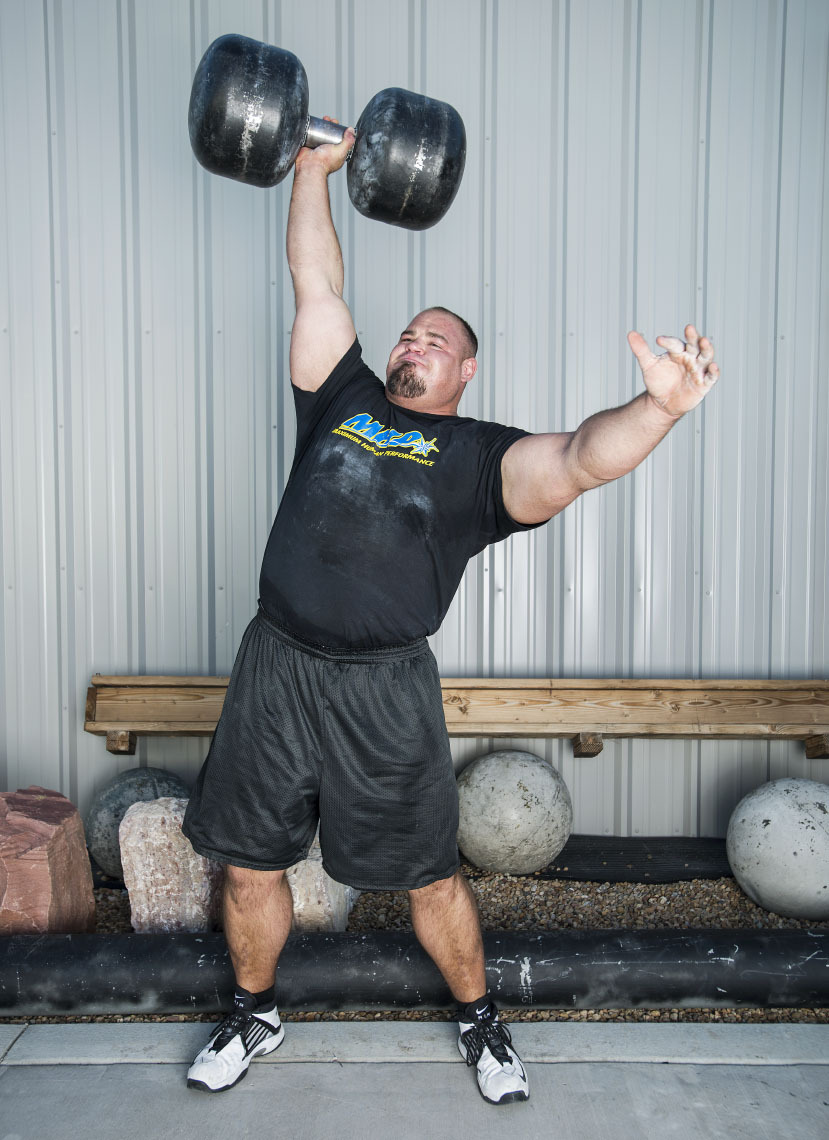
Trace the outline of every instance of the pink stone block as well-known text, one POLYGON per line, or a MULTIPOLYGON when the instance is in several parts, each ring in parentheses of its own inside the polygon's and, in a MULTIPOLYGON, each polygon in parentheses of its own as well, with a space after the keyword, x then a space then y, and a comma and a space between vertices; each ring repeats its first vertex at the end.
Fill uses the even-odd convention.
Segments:
POLYGON ((13 792, 0 793, 0 935, 87 932, 94 931, 96 922, 92 875, 81 817, 74 805, 58 792, 35 786, 13 792))
POLYGON ((318 932, 346 931, 349 914, 361 892, 351 887, 338 883, 327 874, 322 865, 322 854, 317 833, 308 854, 307 858, 289 868, 286 875, 293 897, 293 916, 292 929, 301 932, 320 931, 318 932))
POLYGON ((213 929, 220 922, 222 866, 197 854, 180 829, 188 799, 173 797, 134 803, 128 808, 119 828, 119 833, 124 882, 129 894, 132 928, 139 933, 198 932, 213 929))

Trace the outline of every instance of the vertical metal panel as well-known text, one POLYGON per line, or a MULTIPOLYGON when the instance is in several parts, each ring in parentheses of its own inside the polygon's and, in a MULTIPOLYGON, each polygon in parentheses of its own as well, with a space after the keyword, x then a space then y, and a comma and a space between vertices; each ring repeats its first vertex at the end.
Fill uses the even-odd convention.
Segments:
POLYGON ((51 139, 50 64, 46 50, 44 16, 38 5, 0 4, 0 94, 3 102, 2 169, 0 176, 0 263, 3 267, 0 288, 0 399, 0 558, 2 562, 2 603, 0 607, 3 670, 0 703, 4 738, 0 754, 0 774, 10 786, 28 780, 68 786, 61 728, 60 616, 56 569, 57 484, 59 465, 57 449, 55 344, 53 338, 53 201, 50 194, 51 139))
MULTIPOLYGON (((101 99, 101 91, 119 91, 118 10, 110 4, 87 0, 76 5, 64 5, 47 12, 47 50, 50 66, 53 137, 51 183, 55 284, 54 289, 56 413, 63 450, 57 478, 58 548, 62 572, 61 668, 68 698, 64 719, 64 744, 73 798, 83 800, 90 778, 83 762, 82 707, 77 700, 88 682, 90 661, 101 661, 103 669, 127 629, 126 599, 129 567, 125 556, 125 504, 123 348, 121 170, 116 160, 121 129, 118 99, 101 99)), ((29 694, 29 709, 36 707, 37 693, 29 694)))
MULTIPOLYGON (((716 668, 725 677, 749 668, 757 675, 795 675, 783 662, 771 664, 767 628, 771 603, 768 578, 768 554, 775 540, 771 508, 772 443, 774 391, 781 378, 773 369, 776 265, 774 232, 778 224, 779 135, 785 5, 762 4, 748 26, 749 4, 712 7, 710 30, 709 125, 707 133, 710 166, 706 246, 706 319, 717 320, 729 334, 723 352, 724 381, 700 417, 702 506, 697 648, 702 676, 716 668), (736 365, 740 381, 729 382, 736 365)), ((768 778, 768 745, 729 741, 701 750, 699 825, 704 833, 715 834, 725 829, 728 808, 750 788, 768 778)), ((787 473, 780 471, 773 478, 786 480, 787 473)))
MULTIPOLYGON (((624 273, 631 285, 627 319, 652 343, 656 335, 671 328, 680 336, 685 323, 694 323, 721 345, 721 330, 706 323, 704 254, 707 181, 706 114, 708 91, 709 6, 691 2, 671 5, 643 3, 631 53, 635 76, 634 139, 636 162, 630 186, 635 228, 631 236, 631 262, 624 273), (682 43, 684 48, 668 61, 664 50, 667 43, 682 43)), ((699 410, 678 424, 645 463, 618 485, 621 492, 627 482, 629 496, 623 508, 630 518, 629 572, 623 626, 629 627, 629 654, 619 663, 635 676, 695 675, 694 635, 699 574, 702 432, 699 410)), ((619 815, 631 834, 680 834, 697 831, 695 786, 699 773, 699 746, 689 742, 643 741, 625 745, 626 796, 619 815)), ((638 368, 628 360, 629 395, 642 389, 638 368)))
MULTIPOLYGON (((829 153, 826 99, 829 8, 820 0, 278 0, 44 0, 43 5, 0 0, 0 217, 0 663, 0 779, 8 788, 34 781, 62 789, 82 806, 116 769, 152 762, 195 776, 206 741, 142 741, 137 757, 116 760, 82 730, 84 692, 92 672, 227 672, 256 601, 260 559, 291 462, 295 430, 287 360, 294 301, 283 252, 290 182, 265 193, 205 174, 191 158, 186 122, 191 74, 210 40, 231 30, 280 44, 298 53, 310 77, 311 111, 353 122, 376 89, 398 84, 456 105, 468 129, 467 171, 458 198, 441 226, 417 235, 366 221, 349 206, 342 176, 331 180, 332 209, 345 256, 347 296, 367 359, 382 375, 390 345, 413 312, 437 302, 466 315, 480 335, 479 371, 459 411, 539 431, 570 431, 592 413, 627 402, 643 387, 624 335, 638 328, 650 342, 693 322, 714 338, 723 381, 632 475, 582 497, 546 527, 499 544, 473 560, 434 646, 446 675, 827 676, 827 573, 829 497, 825 346, 829 341, 829 153)), ((546 756, 561 769, 572 791, 580 832, 722 834, 734 802, 753 785, 785 772, 828 779, 824 761, 807 762, 796 744, 609 742, 599 758, 576 761, 561 741, 454 742, 456 763, 509 742, 546 756)))

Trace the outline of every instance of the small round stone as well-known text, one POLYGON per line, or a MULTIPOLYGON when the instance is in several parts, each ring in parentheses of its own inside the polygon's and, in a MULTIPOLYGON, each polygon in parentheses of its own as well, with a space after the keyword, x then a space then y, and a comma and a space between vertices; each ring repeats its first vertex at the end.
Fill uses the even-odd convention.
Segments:
POLYGON ((726 840, 727 856, 735 877, 747 896, 764 909, 786 917, 821 920, 829 918, 829 785, 806 779, 782 778, 762 785, 751 792, 738 803, 730 818, 726 840))
POLYGON ((551 764, 530 752, 502 750, 478 758, 465 768, 458 779, 459 805, 458 845, 468 860, 482 870, 513 874, 528 874, 547 866, 563 848, 570 834, 573 816, 570 795, 562 777, 551 764))

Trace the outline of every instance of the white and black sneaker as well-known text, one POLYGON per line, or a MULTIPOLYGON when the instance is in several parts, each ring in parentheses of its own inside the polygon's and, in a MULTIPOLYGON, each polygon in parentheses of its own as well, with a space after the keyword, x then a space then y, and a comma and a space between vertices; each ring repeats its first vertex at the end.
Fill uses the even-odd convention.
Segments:
POLYGON ((224 1091, 233 1087, 246 1075, 250 1062, 254 1057, 272 1052, 282 1043, 284 1032, 275 1004, 271 1010, 248 1011, 238 1004, 212 1032, 207 1043, 195 1059, 187 1074, 187 1087, 210 1092, 224 1091))
POLYGON ((491 1104, 501 1104, 529 1099, 527 1076, 519 1057, 511 1047, 511 1036, 507 1027, 498 1018, 497 1011, 492 1005, 488 1015, 480 1017, 473 1023, 459 1021, 458 1049, 468 1065, 476 1065, 478 1086, 483 1098, 491 1104))

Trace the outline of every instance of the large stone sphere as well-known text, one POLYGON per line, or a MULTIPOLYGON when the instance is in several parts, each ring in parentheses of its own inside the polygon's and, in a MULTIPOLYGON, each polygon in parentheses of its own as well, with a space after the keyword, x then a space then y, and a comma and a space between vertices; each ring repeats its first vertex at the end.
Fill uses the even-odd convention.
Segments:
POLYGON ((163 769, 151 767, 129 769, 114 777, 95 796, 86 814, 85 823, 86 842, 94 860, 105 874, 119 879, 123 878, 119 837, 120 824, 128 808, 135 802, 152 800, 163 797, 189 797, 189 788, 179 777, 163 769))
POLYGON ((521 751, 503 750, 482 756, 468 765, 458 778, 459 806, 458 846, 469 861, 482 870, 513 874, 527 874, 547 866, 564 847, 572 827, 572 806, 568 789, 558 772, 547 762, 531 753, 521 751))
POLYGON ((737 804, 730 818, 726 842, 727 856, 736 880, 750 899, 765 909, 786 917, 819 920, 829 919, 829 785, 802 778, 781 778, 754 789, 737 804))

